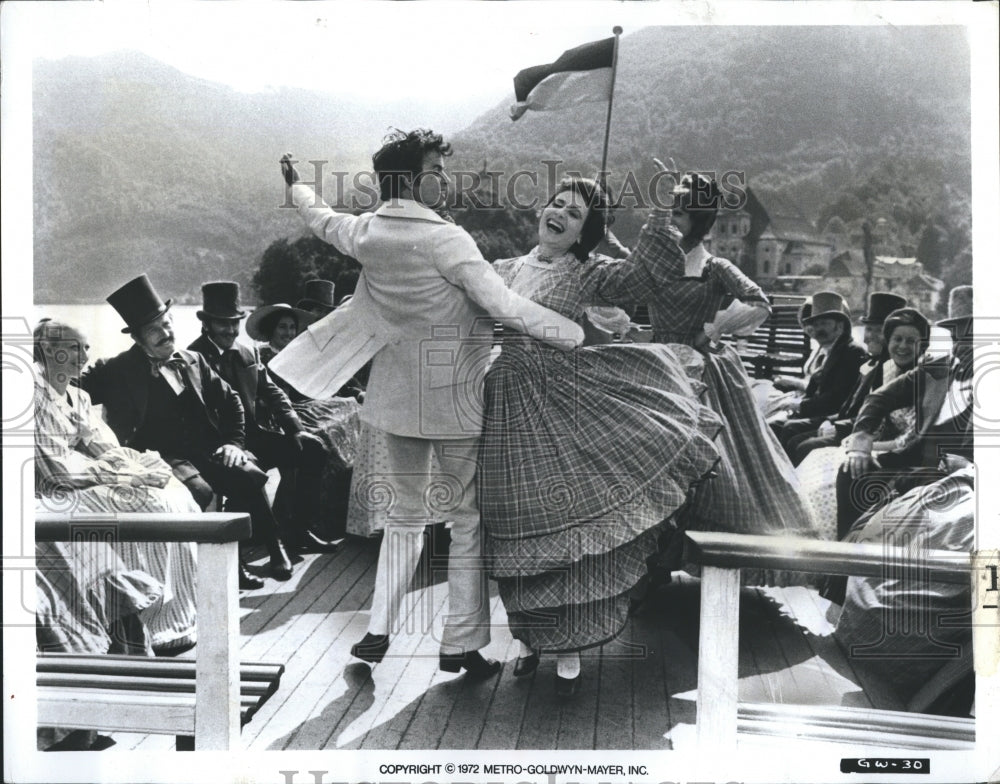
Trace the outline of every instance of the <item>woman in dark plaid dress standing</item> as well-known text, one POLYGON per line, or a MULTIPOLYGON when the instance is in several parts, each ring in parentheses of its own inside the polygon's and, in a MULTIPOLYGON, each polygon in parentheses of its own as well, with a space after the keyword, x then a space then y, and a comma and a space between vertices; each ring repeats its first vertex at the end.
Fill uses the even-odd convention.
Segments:
MULTIPOLYGON (((687 526, 695 529, 756 534, 786 534, 818 536, 818 525, 791 463, 755 402, 750 380, 735 349, 719 342, 723 334, 750 335, 767 317, 771 308, 762 289, 730 261, 712 255, 702 243, 715 221, 721 198, 716 183, 698 174, 685 176, 677 188, 671 211, 652 212, 628 263, 606 262, 588 269, 588 285, 594 287, 599 299, 614 302, 630 299, 647 304, 655 342, 668 344, 685 365, 704 382, 707 389, 706 402, 726 423, 715 442, 721 454, 716 478, 700 485, 684 515, 687 526), (681 256, 656 228, 671 222, 681 234, 681 256)), ((785 575, 753 574, 744 569, 744 584, 784 581, 785 575)))
MULTIPOLYGON (((506 331, 500 354, 486 375, 484 427, 480 450, 479 499, 487 560, 505 606, 510 627, 523 648, 513 673, 523 676, 535 670, 540 652, 557 652, 557 694, 571 697, 580 686, 580 650, 604 643, 619 634, 628 619, 628 593, 646 573, 646 559, 655 552, 662 525, 684 502, 690 487, 708 474, 719 458, 713 440, 722 423, 699 399, 701 383, 691 380, 669 347, 661 345, 600 345, 564 352, 512 331, 506 331)), ((525 257, 495 262, 495 267, 511 290, 578 321, 594 294, 583 283, 587 268, 603 262, 589 255, 606 231, 608 203, 604 192, 591 180, 575 179, 562 182, 540 217, 539 245, 525 257)))

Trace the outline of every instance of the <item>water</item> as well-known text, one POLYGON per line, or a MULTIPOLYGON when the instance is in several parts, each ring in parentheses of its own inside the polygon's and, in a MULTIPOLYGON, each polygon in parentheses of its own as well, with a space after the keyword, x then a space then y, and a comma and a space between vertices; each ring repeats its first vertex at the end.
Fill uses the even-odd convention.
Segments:
MULTIPOLYGON (((118 314, 110 305, 34 305, 33 310, 34 317, 31 323, 32 328, 43 316, 60 320, 82 331, 90 344, 90 361, 113 356, 131 347, 133 343, 131 336, 120 331, 125 324, 118 314)), ((193 305, 173 305, 170 310, 173 319, 177 348, 185 348, 201 334, 201 323, 195 314, 201 307, 193 305)), ((241 332, 239 340, 248 346, 253 346, 254 342, 244 332, 245 319, 241 324, 241 332)))

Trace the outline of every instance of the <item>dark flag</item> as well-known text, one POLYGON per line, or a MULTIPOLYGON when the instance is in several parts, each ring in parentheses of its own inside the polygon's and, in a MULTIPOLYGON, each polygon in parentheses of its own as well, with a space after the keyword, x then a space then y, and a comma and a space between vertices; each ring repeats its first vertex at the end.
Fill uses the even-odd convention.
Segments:
POLYGON ((519 72, 514 78, 515 96, 517 103, 510 108, 511 119, 517 120, 529 109, 539 111, 567 108, 581 104, 610 100, 613 80, 612 70, 616 38, 612 37, 582 45, 566 51, 554 63, 530 67, 519 72))

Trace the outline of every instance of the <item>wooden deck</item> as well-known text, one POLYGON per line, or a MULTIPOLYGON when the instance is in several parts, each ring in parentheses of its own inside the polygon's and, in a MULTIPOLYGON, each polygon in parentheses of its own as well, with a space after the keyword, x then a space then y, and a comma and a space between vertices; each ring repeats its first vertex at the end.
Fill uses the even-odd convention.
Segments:
MULTIPOLYGON (((366 631, 379 542, 353 539, 337 555, 307 556, 288 583, 268 580, 264 589, 240 594, 242 659, 284 662, 287 668, 278 692, 242 731, 243 744, 251 750, 322 749, 670 749, 693 739, 699 595, 698 580, 682 574, 643 605, 620 640, 584 655, 584 680, 577 698, 563 702, 554 697, 555 657, 544 657, 536 674, 520 680, 511 674, 518 649, 507 628, 504 608, 495 593, 492 597, 493 640, 484 653, 506 663, 499 677, 480 683, 467 683, 463 676, 440 672, 437 667, 438 639, 446 604, 444 576, 415 582, 407 625, 394 639, 385 662, 373 667, 352 658, 349 649, 366 631)), ((745 588, 741 618, 740 700, 815 705, 848 705, 898 709, 903 707, 860 678, 831 634, 830 605, 809 588, 745 588)), ((115 750, 165 750, 173 747, 172 737, 117 734, 115 750)))

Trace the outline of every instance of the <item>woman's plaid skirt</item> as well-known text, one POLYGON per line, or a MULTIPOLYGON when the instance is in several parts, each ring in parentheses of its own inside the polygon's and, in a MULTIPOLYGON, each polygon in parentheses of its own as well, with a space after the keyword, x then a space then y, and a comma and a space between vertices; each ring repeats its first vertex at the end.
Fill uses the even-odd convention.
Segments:
POLYGON ((597 645, 619 634, 627 619, 628 592, 646 572, 646 558, 656 551, 657 537, 670 518, 686 501, 690 488, 711 471, 720 457, 713 441, 722 421, 698 398, 704 387, 690 378, 669 347, 658 345, 606 345, 565 352, 526 338, 508 339, 486 377, 484 430, 480 448, 479 495, 487 563, 498 584, 513 635, 537 649, 552 651, 577 650, 597 645))

